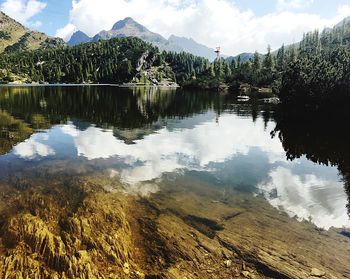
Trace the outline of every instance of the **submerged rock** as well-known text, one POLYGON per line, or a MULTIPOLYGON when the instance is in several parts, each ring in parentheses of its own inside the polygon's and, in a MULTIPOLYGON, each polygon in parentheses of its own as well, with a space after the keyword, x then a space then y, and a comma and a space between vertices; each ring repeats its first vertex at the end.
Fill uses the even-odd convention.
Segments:
POLYGON ((241 274, 246 278, 251 278, 251 277, 250 274, 251 276, 250 272, 246 271, 242 271, 241 274))
MULTIPOLYGON (((115 178, 95 177, 67 178, 62 184, 62 179, 53 177, 48 186, 48 180, 28 179, 28 187, 0 188, 5 192, 0 198, 2 202, 0 216, 0 278, 171 278, 233 278, 299 278, 337 276, 340 272, 347 273, 347 255, 337 261, 329 260, 323 271, 314 268, 310 271, 310 266, 318 266, 319 258, 307 253, 314 250, 320 243, 328 249, 329 253, 323 253, 327 260, 334 253, 333 246, 327 246, 330 238, 317 234, 311 229, 307 232, 305 223, 293 223, 295 231, 286 229, 280 232, 293 240, 308 236, 306 232, 316 235, 317 241, 313 242, 313 238, 308 239, 302 251, 295 245, 293 254, 286 253, 285 247, 288 243, 280 242, 277 227, 290 228, 293 221, 286 216, 273 215, 274 209, 267 206, 257 213, 237 205, 242 198, 239 193, 226 203, 211 203, 213 197, 196 196, 188 190, 172 192, 171 196, 166 192, 158 192, 147 198, 125 194, 123 186, 112 182, 115 178), (113 185, 114 192, 106 191, 104 185, 113 185), (265 234, 259 232, 258 227, 263 227, 265 234)), ((347 244, 349 239, 335 233, 341 240, 342 245, 347 244)), ((338 250, 344 247, 339 245, 338 250)))
POLYGON ((232 265, 232 260, 225 260, 224 263, 227 268, 230 268, 232 265))
POLYGON ((317 277, 321 277, 325 276, 326 273, 325 272, 320 270, 316 268, 312 268, 311 272, 311 276, 317 277))

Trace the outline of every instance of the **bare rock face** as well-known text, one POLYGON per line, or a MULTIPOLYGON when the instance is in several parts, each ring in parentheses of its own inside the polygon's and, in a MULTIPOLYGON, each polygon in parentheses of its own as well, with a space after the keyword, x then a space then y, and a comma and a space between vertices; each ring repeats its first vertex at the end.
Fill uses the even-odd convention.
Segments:
POLYGON ((138 62, 136 70, 139 72, 139 71, 149 69, 153 64, 157 58, 155 54, 150 52, 151 51, 145 51, 147 52, 143 53, 138 62))
POLYGON ((41 43, 41 46, 44 48, 59 48, 66 47, 67 45, 63 39, 54 37, 48 37, 46 40, 41 43))

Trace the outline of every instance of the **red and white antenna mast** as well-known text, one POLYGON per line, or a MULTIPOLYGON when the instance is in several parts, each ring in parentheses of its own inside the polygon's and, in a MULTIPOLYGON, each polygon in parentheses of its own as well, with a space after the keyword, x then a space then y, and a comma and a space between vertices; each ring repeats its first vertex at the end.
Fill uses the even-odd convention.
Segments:
POLYGON ((216 47, 215 53, 217 54, 217 60, 221 59, 220 58, 221 51, 221 47, 216 47))

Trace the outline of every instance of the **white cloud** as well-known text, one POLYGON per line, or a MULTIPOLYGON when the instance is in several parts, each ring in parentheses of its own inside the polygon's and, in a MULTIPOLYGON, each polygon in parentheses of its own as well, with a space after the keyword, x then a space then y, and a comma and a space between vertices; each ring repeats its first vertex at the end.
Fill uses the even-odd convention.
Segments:
POLYGON ((15 154, 20 157, 26 159, 35 159, 39 157, 44 157, 52 155, 56 154, 55 153, 55 152, 52 148, 47 145, 40 142, 41 141, 46 141, 47 139, 47 135, 45 134, 37 134, 35 135, 29 139, 19 144, 14 147, 14 154, 15 154))
POLYGON ((11 17, 22 23, 34 28, 41 26, 41 22, 39 21, 31 22, 30 19, 40 13, 47 5, 46 3, 41 1, 35 0, 5 0, 0 7, 2 11, 11 17))
POLYGON ((314 3, 314 0, 277 0, 277 8, 280 10, 284 10, 297 9, 304 8, 314 3))
POLYGON ((57 30, 56 35, 58 37, 66 39, 66 40, 71 37, 71 35, 78 29, 72 24, 70 23, 57 30))
POLYGON ((161 34, 166 37, 172 34, 194 38, 194 39, 211 47, 221 46, 224 53, 231 54, 257 50, 263 53, 269 43, 275 50, 284 43, 288 44, 301 39, 303 33, 317 28, 321 29, 327 26, 332 26, 346 16, 345 12, 349 12, 350 6, 342 6, 338 11, 338 15, 330 20, 314 14, 286 11, 287 6, 296 8, 301 4, 301 0, 285 1, 280 0, 280 9, 263 16, 257 16, 250 10, 240 9, 233 1, 225 0, 105 0, 73 0, 69 25, 60 29, 57 34, 68 40, 74 30, 73 26, 91 36, 104 29, 109 30, 117 20, 130 16, 153 31, 161 34))
POLYGON ((317 177, 313 174, 309 174, 302 176, 293 174, 290 169, 279 167, 270 173, 270 180, 263 182, 257 186, 263 193, 272 206, 284 210, 292 217, 297 216, 299 220, 305 220, 313 222, 317 226, 326 229, 332 227, 341 228, 350 226, 350 222, 345 209, 348 201, 341 182, 332 180, 328 180, 317 177))
POLYGON ((342 5, 338 7, 338 15, 336 19, 337 22, 339 22, 345 18, 350 16, 350 5, 342 5))

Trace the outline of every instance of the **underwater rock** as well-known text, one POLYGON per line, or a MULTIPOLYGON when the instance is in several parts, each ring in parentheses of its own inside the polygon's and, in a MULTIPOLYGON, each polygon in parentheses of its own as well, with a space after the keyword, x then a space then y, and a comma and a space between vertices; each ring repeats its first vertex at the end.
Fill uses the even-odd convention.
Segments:
MULTIPOLYGON (((234 276, 242 278, 289 278, 328 277, 343 269, 345 274, 348 270, 346 257, 324 267, 324 272, 316 269, 310 270, 310 266, 317 266, 318 257, 312 260, 312 255, 298 253, 298 249, 291 254, 286 254, 282 248, 285 243, 275 241, 271 245, 274 235, 260 234, 257 227, 276 234, 276 225, 290 227, 288 216, 279 216, 273 219, 276 224, 267 228, 274 209, 269 206, 250 224, 250 210, 245 207, 232 207, 230 203, 211 203, 212 197, 201 197, 197 199, 187 192, 173 192, 171 197, 166 193, 158 192, 147 198, 125 194, 121 185, 105 178, 101 179, 97 176, 74 178, 65 177, 63 182, 59 176, 53 176, 49 184, 47 178, 41 180, 40 176, 25 181, 31 187, 2 187, 0 214, 0 278, 122 278, 230 278, 234 276), (104 185, 113 185, 114 192, 106 191, 104 185), (246 226, 237 226, 242 220, 246 226), (335 263, 338 268, 332 270, 335 263)), ((325 237, 311 228, 307 232, 305 223, 296 223, 299 227, 295 231, 285 229, 283 233, 288 232, 288 237, 307 237, 306 233, 314 233, 317 237, 316 245, 322 244, 326 247, 330 237, 338 237, 343 245, 350 243, 348 239, 336 232, 325 237)), ((336 251, 331 246, 327 246, 328 251, 336 251)), ((340 245, 337 249, 344 249, 340 245)))
POLYGON ((230 268, 232 265, 232 260, 225 260, 224 263, 227 268, 230 268))
POLYGON ((312 268, 311 272, 311 276, 318 277, 323 277, 325 274, 326 273, 316 268, 312 268))

